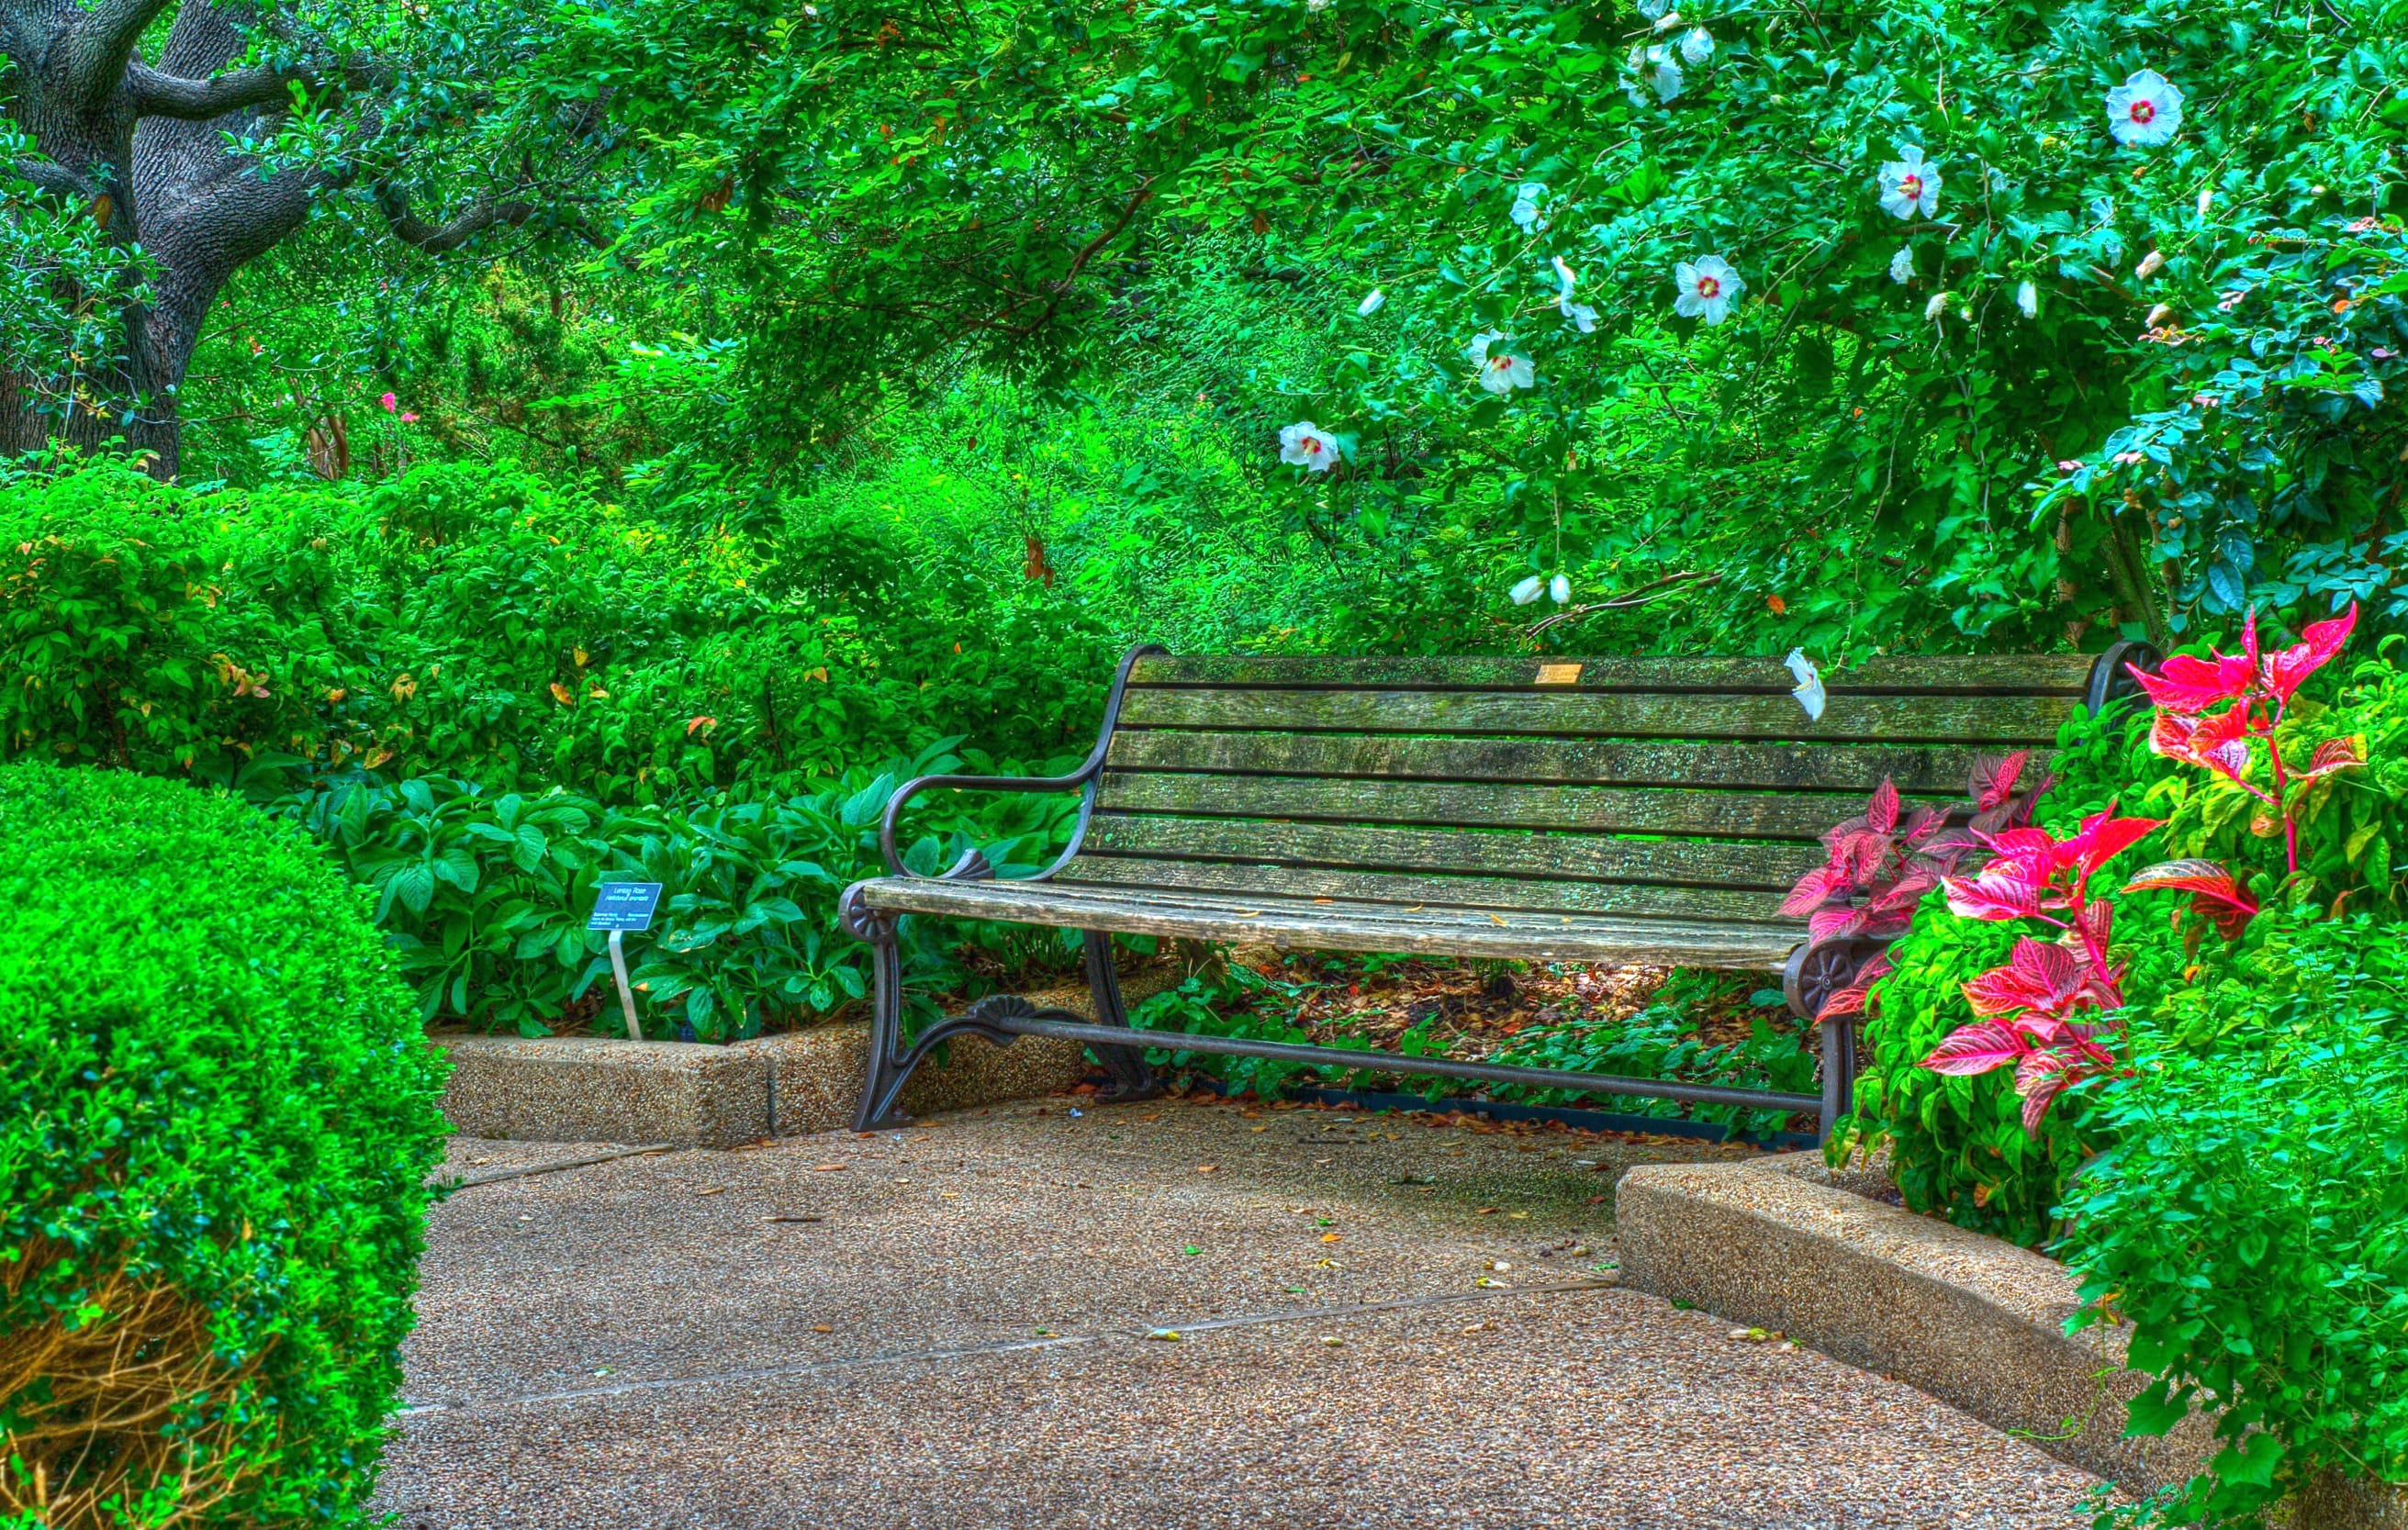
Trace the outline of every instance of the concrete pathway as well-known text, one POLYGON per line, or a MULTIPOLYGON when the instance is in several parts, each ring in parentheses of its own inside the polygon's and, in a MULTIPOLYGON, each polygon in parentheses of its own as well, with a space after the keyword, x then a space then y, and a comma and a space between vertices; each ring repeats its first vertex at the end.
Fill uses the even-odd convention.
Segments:
POLYGON ((1098 1108, 1056 1098, 939 1118, 902 1133, 792 1138, 745 1151, 654 1152, 510 1176, 609 1151, 609 1146, 454 1141, 450 1172, 478 1179, 434 1210, 407 1394, 380 1501, 403 1530, 874 1527, 1561 1526, 1836 1530, 1878 1526, 2082 1527, 2091 1479, 1903 1386, 1779 1344, 1734 1341, 1728 1323, 1614 1287, 1611 1186, 1631 1162, 1715 1155, 1603 1138, 1417 1125, 1406 1119, 1172 1102, 1098 1108))

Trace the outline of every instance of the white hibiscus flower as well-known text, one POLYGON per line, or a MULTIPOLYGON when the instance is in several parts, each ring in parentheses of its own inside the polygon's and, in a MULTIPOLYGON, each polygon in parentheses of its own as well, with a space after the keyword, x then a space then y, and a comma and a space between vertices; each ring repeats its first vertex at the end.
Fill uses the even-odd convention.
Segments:
POLYGON ((2181 126, 2184 97, 2181 90, 2153 69, 2142 69, 2106 93, 2105 107, 2109 130, 2120 144, 2156 148, 2172 140, 2181 126))
POLYGON ((1528 388, 1535 384, 1535 366, 1530 359, 1504 349, 1494 349, 1504 337, 1500 332, 1491 329, 1476 336, 1467 350, 1468 357, 1479 370, 1478 381, 1484 390, 1501 395, 1508 395, 1516 388, 1528 388))
POLYGON ((1641 15, 1651 21, 1658 20, 1671 8, 1671 0, 1638 0, 1638 9, 1641 15))
POLYGON ((1527 232, 1540 224, 1540 199, 1544 195, 1546 189, 1542 183, 1524 183, 1516 189, 1515 197, 1510 210, 1511 221, 1527 232))
POLYGON ((1516 606, 1525 606, 1535 602, 1544 591, 1547 583, 1544 578, 1534 574, 1516 583, 1509 593, 1512 601, 1516 606))
POLYGON ((1733 267, 1720 255, 1705 255, 1693 264, 1684 262, 1676 265, 1676 283, 1680 292, 1676 301, 1676 312, 1683 317, 1702 317, 1708 325, 1719 325, 1727 316, 1729 307, 1745 290, 1745 283, 1733 267))
POLYGON ((1682 93, 1684 83, 1684 75, 1679 64, 1672 61, 1667 50, 1658 47, 1648 49, 1649 61, 1655 67, 1650 82, 1659 101, 1668 104, 1682 93))
POLYGON ((1387 299, 1382 290, 1375 288, 1364 297, 1358 305, 1357 313, 1359 317, 1368 318, 1383 307, 1387 299))
POLYGON ((1280 432, 1281 459, 1283 463, 1301 465, 1311 472, 1326 472, 1340 461, 1340 450, 1330 435, 1309 419, 1285 427, 1280 432))
POLYGON ((1557 605, 1567 604, 1571 596, 1571 585, 1568 577, 1559 573, 1549 581, 1548 592, 1551 600, 1557 605))
POLYGON ((2038 307, 2038 294, 2036 284, 2027 278, 2020 282, 2016 290, 2015 299, 2018 309, 2027 320, 2036 320, 2038 307))
POLYGON ((1914 274, 1914 253, 1911 247, 1902 246, 1892 257, 1887 267, 1889 278, 1896 283, 1904 284, 1910 281, 1914 274))
POLYGON ((1919 215, 1928 218, 1936 213, 1942 179, 1937 164, 1927 163, 1921 147, 1901 144, 1898 149, 1899 160, 1884 164, 1879 170, 1882 209, 1901 220, 1919 215))
POLYGON ((1692 66, 1703 66, 1712 56, 1715 46, 1712 36, 1703 27, 1693 27, 1683 36, 1679 48, 1682 58, 1692 66))
POLYGON ((1552 258, 1552 265, 1558 278, 1559 291, 1556 306, 1563 316, 1572 321, 1582 334, 1592 333, 1596 326, 1597 311, 1589 306, 1572 302, 1577 279, 1570 267, 1558 256, 1552 258))

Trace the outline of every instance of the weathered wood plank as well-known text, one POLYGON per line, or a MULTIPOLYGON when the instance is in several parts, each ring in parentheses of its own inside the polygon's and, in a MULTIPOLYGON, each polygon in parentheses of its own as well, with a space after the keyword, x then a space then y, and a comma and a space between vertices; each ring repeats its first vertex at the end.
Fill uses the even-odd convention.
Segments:
POLYGON ((1056 882, 1184 890, 1415 906, 1539 910, 1552 913, 1776 922, 1783 894, 1771 891, 1645 884, 1539 880, 1495 877, 1369 872, 1332 868, 1082 855, 1057 873, 1056 882))
POLYGON ((1791 792, 1780 794, 1575 786, 1519 786, 1479 780, 1462 782, 1109 771, 1104 778, 1099 801, 1102 810, 1349 822, 1501 827, 1762 839, 1812 840, 1833 824, 1862 810, 1863 793, 1791 792))
POLYGON ((1324 823, 1268 823, 1232 819, 1102 815, 1094 820, 1084 843, 1085 852, 1176 860, 1210 860, 1386 872, 1463 874, 1784 891, 1825 858, 1819 845, 1739 841, 1617 838, 1605 836, 1324 823))
MULTIPOLYGON (((1410 689, 1495 689, 1531 686, 1595 691, 1736 692, 1786 693, 1796 682, 1781 660, 1766 657, 1564 656, 1462 657, 1256 656, 1185 655, 1141 658, 1131 672, 1135 686, 1289 686, 1410 689)), ((1870 692, 2081 694, 2090 675, 2095 656, 2072 655, 1900 656, 1874 658, 1853 669, 1824 668, 1827 689, 1835 694, 1870 692)))
POLYGON ((1399 738, 1395 736, 1115 729, 1107 760, 1114 770, 1166 770, 1527 784, 1586 784, 1870 793, 1886 776, 1910 794, 1962 794, 1977 750, 1945 746, 1697 744, 1537 738, 1399 738))
POLYGON ((865 884, 865 896, 871 907, 942 916, 1209 939, 1258 940, 1284 948, 1384 951, 1570 961, 1609 960, 1753 970, 1778 970, 1802 933, 1799 925, 1589 917, 1584 915, 1369 905, 1023 881, 951 882, 890 877, 865 884))
POLYGON ((1806 739, 2003 744, 2052 743, 2074 703, 2063 696, 1833 696, 1820 720, 1810 719, 1793 696, 1772 695, 1303 690, 1133 690, 1124 701, 1120 727, 1419 735, 1480 735, 1684 739, 1806 739))

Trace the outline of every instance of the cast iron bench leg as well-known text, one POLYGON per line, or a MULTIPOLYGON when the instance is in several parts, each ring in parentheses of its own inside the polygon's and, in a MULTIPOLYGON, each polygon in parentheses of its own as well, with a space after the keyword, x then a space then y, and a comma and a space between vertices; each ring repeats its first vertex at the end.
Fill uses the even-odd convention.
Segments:
MULTIPOLYGON (((1128 1029, 1129 1022, 1118 980, 1112 952, 1111 935, 1108 931, 1083 930, 1082 946, 1096 1024, 1128 1029)), ((1113 1081, 1102 1097, 1113 1102, 1151 1097, 1160 1091, 1140 1047, 1105 1047, 1093 1049, 1113 1081)))
POLYGON ((895 915, 870 911, 864 920, 872 952, 872 1014, 866 1086, 853 1128, 858 1131, 903 1123, 909 1120, 895 1106, 910 1072, 900 1037, 902 999, 899 953, 895 915))

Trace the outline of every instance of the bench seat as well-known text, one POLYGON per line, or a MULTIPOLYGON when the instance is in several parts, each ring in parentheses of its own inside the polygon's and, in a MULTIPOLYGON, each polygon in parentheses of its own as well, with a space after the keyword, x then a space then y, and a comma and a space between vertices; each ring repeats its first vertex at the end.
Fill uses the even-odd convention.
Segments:
POLYGON ((1800 939, 1797 922, 1751 922, 1633 918, 1468 906, 1412 905, 1325 897, 1255 896, 1177 888, 1004 880, 949 882, 919 878, 884 878, 859 883, 861 900, 867 908, 948 917, 1209 940, 1260 941, 1276 947, 1555 961, 1612 961, 1778 971, 1800 939))

